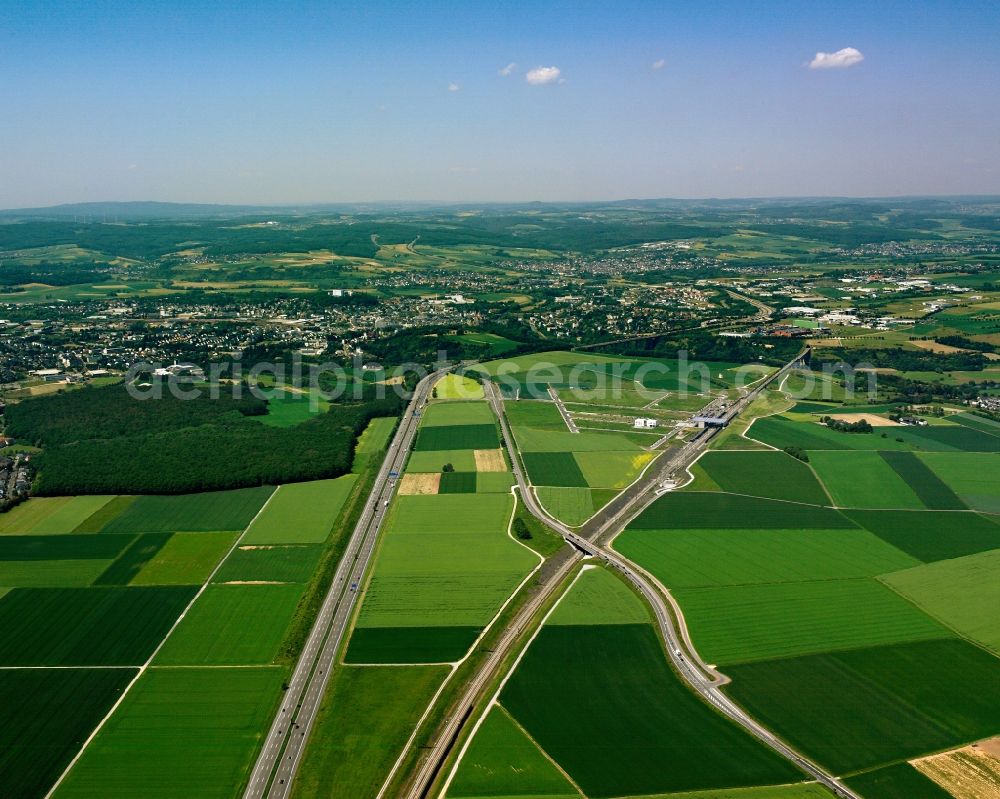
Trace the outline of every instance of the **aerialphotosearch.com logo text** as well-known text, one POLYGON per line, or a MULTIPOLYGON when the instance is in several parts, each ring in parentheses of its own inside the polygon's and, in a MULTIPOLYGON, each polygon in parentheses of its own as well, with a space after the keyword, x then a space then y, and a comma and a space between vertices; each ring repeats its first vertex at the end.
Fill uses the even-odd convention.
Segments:
MULTIPOLYGON (((209 363, 205 369, 189 364, 167 366, 145 361, 134 364, 124 375, 128 394, 138 400, 160 399, 167 395, 179 400, 218 399, 224 395, 238 400, 247 394, 261 400, 271 400, 289 391, 310 401, 312 410, 318 410, 326 403, 383 399, 392 394, 408 400, 418 382, 443 368, 453 370, 469 379, 453 381, 448 389, 448 398, 471 399, 482 397, 481 381, 490 381, 507 399, 546 399, 555 390, 563 401, 640 408, 671 396, 683 398, 716 395, 728 389, 736 390, 735 398, 773 379, 779 367, 754 362, 735 367, 690 359, 686 350, 679 350, 674 358, 589 359, 584 353, 578 359, 546 357, 547 353, 479 364, 450 359, 446 350, 440 350, 433 366, 409 362, 387 368, 356 358, 347 366, 335 361, 305 362, 297 354, 288 361, 262 361, 247 365, 239 359, 209 363)), ((877 372, 870 364, 824 363, 812 368, 799 362, 772 387, 781 389, 790 399, 839 400, 875 399, 877 395, 877 372)))

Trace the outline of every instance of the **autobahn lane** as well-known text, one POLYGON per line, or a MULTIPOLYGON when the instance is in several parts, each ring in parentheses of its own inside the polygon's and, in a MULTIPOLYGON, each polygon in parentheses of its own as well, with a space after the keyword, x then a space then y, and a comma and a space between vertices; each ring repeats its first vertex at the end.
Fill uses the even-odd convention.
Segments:
POLYGON ((414 414, 425 404, 434 382, 447 370, 440 370, 419 381, 376 477, 374 487, 365 504, 298 661, 273 723, 265 739, 244 794, 244 799, 281 799, 288 796, 341 644, 357 601, 361 584, 374 552, 386 511, 395 491, 397 481, 390 476, 392 472, 401 473, 413 443, 419 421, 414 414))

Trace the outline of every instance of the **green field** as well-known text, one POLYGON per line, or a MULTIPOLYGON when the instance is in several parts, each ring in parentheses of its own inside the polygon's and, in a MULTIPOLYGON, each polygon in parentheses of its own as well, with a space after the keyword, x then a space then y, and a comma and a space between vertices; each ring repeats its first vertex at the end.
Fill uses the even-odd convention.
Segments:
POLYGON ((272 668, 150 669, 138 681, 54 794, 61 799, 77 797, 104 799, 110 795, 156 798, 229 799, 240 795, 262 737, 278 703, 284 669, 272 668))
POLYGON ((403 496, 397 497, 390 511, 388 533, 468 533, 505 535, 513 506, 513 500, 510 495, 455 495, 403 496))
POLYGON ((135 669, 17 669, 0 671, 0 779, 5 797, 43 797, 75 755, 84 741, 104 716, 136 673, 135 669))
POLYGON ((412 534, 392 532, 386 536, 370 587, 366 593, 359 622, 360 626, 483 626, 537 560, 532 553, 506 536, 458 533, 412 534))
POLYGON ((437 426, 420 426, 414 448, 418 452, 441 451, 456 449, 495 449, 500 446, 497 426, 492 420, 486 424, 448 424, 437 426))
POLYGON ((401 664, 440 664, 457 662, 465 656, 482 631, 482 627, 463 625, 433 626, 433 618, 428 618, 428 626, 358 626, 353 630, 344 662, 348 664, 378 665, 401 664))
POLYGON ((551 430, 532 427, 513 426, 513 434, 522 453, 539 452, 604 452, 608 451, 629 452, 642 452, 641 447, 627 436, 619 433, 588 432, 572 433, 565 430, 551 430))
POLYGON ((651 622, 650 612, 636 594, 614 573, 601 567, 589 567, 583 569, 572 585, 572 589, 564 596, 546 620, 547 625, 642 624, 651 622))
POLYGON ((571 526, 581 525, 615 496, 617 492, 610 490, 599 490, 577 487, 538 486, 534 489, 538 500, 551 515, 571 526))
POLYGON ((910 486, 887 462, 880 452, 868 451, 820 451, 809 452, 810 464, 816 471, 838 507, 886 509, 890 508, 913 509, 923 509, 925 505, 910 486))
POLYGON ((442 494, 429 496, 400 496, 393 505, 370 584, 365 593, 356 631, 352 636, 347 659, 354 663, 443 662, 458 659, 538 560, 536 555, 507 536, 507 527, 514 504, 511 494, 442 494))
MULTIPOLYGON (((157 556, 173 535, 169 533, 149 533, 137 536, 129 547, 95 580, 95 584, 106 585, 127 585, 137 576, 150 560, 157 556)), ((114 537, 110 535, 90 536, 95 539, 108 539, 114 537)), ((227 538, 232 534, 217 534, 227 538)), ((211 560, 213 564, 218 556, 211 560)))
POLYGON ((103 495, 71 497, 33 497, 0 515, 0 535, 13 534, 67 534, 72 532, 84 521, 111 501, 114 497, 103 495))
POLYGON ((445 472, 441 474, 438 489, 438 494, 453 494, 462 493, 471 494, 476 493, 477 487, 477 479, 480 475, 469 472, 445 472))
POLYGON ((93 495, 72 497, 53 512, 48 514, 31 528, 30 532, 36 534, 71 533, 83 522, 110 502, 115 497, 104 495, 93 495))
POLYGON ((501 694, 501 703, 551 757, 557 761, 589 797, 641 796, 677 791, 794 782, 802 776, 790 765, 720 715, 715 714, 681 683, 671 670, 651 624, 546 625, 533 642, 501 694))
POLYGON ((540 401, 524 400, 522 401, 508 401, 504 403, 504 410, 509 422, 512 426, 545 429, 561 432, 566 432, 566 424, 556 405, 550 401, 540 401))
MULTIPOLYGON (((450 373, 443 376, 433 387, 433 395, 435 399, 450 400, 473 400, 482 399, 485 394, 481 384, 477 381, 465 376, 450 373)), ((490 334, 476 334, 487 336, 490 334)), ((504 341, 499 337, 495 337, 499 340, 504 341)))
POLYGON ((764 724, 836 774, 849 773, 956 746, 996 734, 1000 702, 1000 665, 994 656, 966 642, 954 639, 916 642, 731 666, 726 672, 734 680, 726 691, 764 724))
POLYGON ((110 560, 85 559, 81 560, 36 560, 0 561, 0 584, 9 588, 16 587, 83 587, 93 584, 114 562, 110 560))
POLYGON ((1000 514, 1000 484, 995 477, 1000 466, 1000 457, 994 454, 974 453, 927 453, 920 456, 922 461, 971 508, 990 513, 1000 514))
POLYGON ((1000 654, 1000 614, 989 610, 1000 608, 1000 548, 951 560, 944 560, 883 576, 883 581, 925 611, 969 639, 1000 654))
POLYGON ((494 706, 479 727, 468 750, 463 754, 460 765, 452 779, 447 794, 451 799, 470 799, 477 797, 580 797, 581 795, 558 769, 538 748, 502 707, 494 706))
POLYGON ((73 532, 78 533, 96 533, 102 531, 108 523, 114 519, 132 504, 138 498, 135 496, 116 496, 77 526, 73 532))
POLYGON ((491 407, 487 402, 481 401, 450 401, 446 402, 430 402, 421 414, 421 427, 480 425, 492 425, 496 422, 491 407))
POLYGON ((870 532, 858 529, 806 530, 725 529, 721 530, 650 530, 629 528, 614 540, 614 549, 645 568, 670 588, 700 587, 868 577, 917 565, 918 560, 886 543, 870 532))
POLYGON ((211 585, 203 592, 166 641, 154 661, 158 665, 240 665, 269 664, 275 660, 303 589, 300 584, 274 585, 211 585))
POLYGON ((650 506, 629 525, 633 529, 832 529, 856 526, 835 510, 760 498, 706 492, 668 493, 650 506))
POLYGON ((529 479, 533 485, 540 485, 566 487, 579 487, 588 488, 589 484, 571 452, 526 452, 522 457, 529 479))
POLYGON ((415 473, 430 472, 441 472, 443 467, 447 464, 451 464, 454 470, 461 472, 476 472, 476 464, 473 451, 466 449, 462 450, 444 450, 419 452, 415 451, 411 453, 406 466, 406 471, 415 473))
POLYGON ((443 666, 401 666, 397 667, 343 667, 335 669, 312 730, 292 793, 293 799, 327 799, 332 796, 355 797, 375 796, 432 696, 449 671, 443 666))
POLYGON ((1000 524, 994 523, 990 518, 973 513, 951 512, 875 511, 853 510, 845 512, 852 520, 894 546, 925 562, 960 557, 995 548, 1000 548, 1000 524))
POLYGON ((53 589, 41 588, 17 588, 0 597, 0 627, 5 633, 0 639, 0 665, 15 666, 140 665, 145 662, 195 594, 194 587, 94 587, 53 589))
POLYGON ((279 487, 267 505, 255 520, 241 541, 243 545, 260 544, 320 544, 326 541, 341 510, 356 482, 357 476, 352 474, 333 479, 283 485, 279 487))
POLYGON ((684 612, 693 641, 701 656, 708 662, 722 665, 892 643, 951 637, 952 633, 874 579, 853 579, 681 589, 674 592, 684 612))
POLYGON ((377 417, 370 420, 366 428, 358 438, 355 447, 355 462, 351 472, 357 473, 362 463, 371 457, 382 453, 388 445, 398 422, 394 417, 377 417))
POLYGON ((199 585, 205 582, 219 561, 232 546, 239 533, 218 533, 179 533, 172 536, 133 577, 131 585, 199 585))
POLYGON ((513 475, 508 472, 485 472, 476 474, 475 492, 480 493, 509 493, 511 488, 515 483, 513 475))
POLYGON ((885 452, 880 454, 888 465, 911 487, 925 507, 936 510, 961 510, 967 507, 954 492, 913 453, 899 452, 885 452))
POLYGON ((101 532, 124 533, 197 531, 243 531, 274 491, 272 487, 265 487, 172 496, 141 496, 105 525, 101 532))
POLYGON ((322 547, 318 545, 270 545, 266 546, 238 546, 226 559, 212 580, 217 583, 249 581, 254 582, 283 582, 304 583, 309 581, 322 554, 322 547))
POLYGON ((646 452, 608 452, 576 452, 573 456, 583 476, 587 486, 594 488, 623 489, 635 480, 654 458, 654 453, 646 452))
POLYGON ((880 432, 864 433, 847 433, 833 430, 817 421, 797 421, 781 416, 769 416, 755 421, 746 433, 748 437, 780 449, 791 446, 798 446, 808 450, 910 450, 919 446, 912 428, 895 427, 881 430, 887 435, 883 438, 880 432))
POLYGON ((54 535, 24 535, 0 537, 0 561, 64 560, 73 559, 113 559, 122 553, 133 541, 133 536, 54 535))
POLYGON ((818 505, 829 505, 829 499, 811 470, 805 463, 782 452, 759 452, 709 451, 697 462, 711 480, 724 491, 729 492, 818 505))

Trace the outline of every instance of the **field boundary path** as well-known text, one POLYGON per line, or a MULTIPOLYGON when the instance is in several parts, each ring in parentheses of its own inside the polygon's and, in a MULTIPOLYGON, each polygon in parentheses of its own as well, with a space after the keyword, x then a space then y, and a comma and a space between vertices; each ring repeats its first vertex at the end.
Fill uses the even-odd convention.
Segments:
POLYGON ((346 631, 359 595, 357 590, 373 555, 385 514, 398 482, 393 473, 401 473, 414 441, 420 418, 414 414, 426 403, 433 384, 448 370, 444 369, 428 375, 419 382, 384 459, 371 492, 336 571, 329 590, 299 658, 272 725, 264 739, 244 794, 244 799, 278 799, 288 796, 346 631))

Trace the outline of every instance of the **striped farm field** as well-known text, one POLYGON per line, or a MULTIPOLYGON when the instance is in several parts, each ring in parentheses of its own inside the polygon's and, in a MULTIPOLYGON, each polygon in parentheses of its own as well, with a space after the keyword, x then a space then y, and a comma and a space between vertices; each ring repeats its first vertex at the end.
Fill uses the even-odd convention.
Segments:
POLYGON ((867 530, 846 528, 826 530, 778 529, 727 529, 661 530, 628 528, 614 540, 613 548, 651 572, 667 587, 679 588, 845 579, 875 576, 921 564, 918 559, 885 542, 867 530))
POLYGON ((934 512, 849 510, 844 512, 852 521, 870 531, 890 544, 920 560, 927 562, 964 556, 1000 547, 1000 524, 992 517, 969 512, 934 512))
POLYGON ((883 581, 917 606, 964 636, 1000 655, 1000 614, 989 611, 1000 607, 1000 548, 985 552, 924 565, 884 576, 883 581))
POLYGON ((347 653, 348 663, 445 662, 458 659, 537 562, 537 556, 506 534, 515 499, 509 494, 441 494, 430 496, 398 496, 394 502, 372 576, 347 653))
POLYGON ((775 500, 709 492, 680 492, 666 494, 651 505, 629 524, 631 529, 832 529, 853 527, 857 526, 836 510, 775 500))
POLYGON ((240 534, 224 532, 220 533, 179 533, 174 535, 145 562, 131 580, 131 585, 200 585, 207 579, 219 561, 232 546, 240 534))
POLYGON ((9 511, 0 515, 0 535, 13 534, 19 535, 66 534, 71 533, 88 518, 110 502, 115 497, 102 495, 70 497, 34 497, 16 506, 9 511))
POLYGON ((499 437, 495 421, 486 423, 464 424, 450 424, 438 426, 423 426, 419 429, 414 449, 420 452, 460 449, 494 449, 499 447, 499 437))
POLYGON ((489 713, 477 731, 473 742, 462 758, 461 763, 449 787, 447 795, 450 799, 471 799, 475 797, 541 797, 557 799, 582 797, 569 781, 543 753, 502 707, 496 705, 489 713))
POLYGON ((961 510, 967 507, 950 487, 928 468, 926 464, 913 453, 899 452, 885 452, 880 454, 888 465, 911 487, 926 508, 936 510, 961 510))
POLYGON ((136 674, 136 669, 0 669, 0 782, 7 797, 43 797, 78 751, 81 742, 88 737, 136 674))
POLYGON ((267 545, 263 546, 241 545, 228 556, 212 580, 216 582, 292 582, 305 583, 310 579, 322 553, 322 547, 318 545, 267 545))
POLYGON ((265 487, 172 496, 142 496, 137 498, 117 516, 105 525, 102 532, 126 533, 198 531, 243 531, 270 496, 274 488, 265 487))
POLYGON ((539 501, 548 512, 570 526, 578 526, 591 517, 616 495, 616 490, 594 489, 579 487, 538 486, 534 490, 539 501))
POLYGON ((875 580, 855 579, 681 589, 675 595, 683 610, 696 648, 706 661, 722 665, 892 643, 951 637, 952 632, 875 580))
POLYGON ((546 624, 535 638, 500 695, 500 703, 542 749, 570 776, 588 797, 610 797, 657 795, 674 792, 787 783, 801 779, 797 770, 726 719, 714 712, 681 683, 669 666, 652 624, 622 623, 581 624, 546 624))
POLYGON ((274 661, 303 590, 302 585, 292 584, 272 585, 211 585, 203 592, 166 641, 154 662, 158 665, 231 665, 268 664, 274 661))
POLYGON ((734 680, 725 690, 759 720, 822 765, 840 774, 869 769, 939 750, 951 748, 995 734, 1000 713, 1000 659, 960 639, 941 639, 849 650, 730 666, 725 672, 734 680))
POLYGON ((910 485, 894 470, 881 453, 873 451, 821 451, 809 452, 810 464, 817 473, 838 507, 886 509, 923 509, 925 505, 910 485))
POLYGON ((170 799, 180 796, 196 799, 230 799, 240 794, 258 748, 260 738, 273 716, 286 670, 273 667, 254 668, 152 668, 146 671, 73 767, 54 795, 60 799, 106 799, 111 785, 115 795, 170 799))
POLYGON ((347 475, 334 479, 282 485, 250 526, 242 540, 241 544, 320 544, 326 541, 341 510, 357 481, 357 475, 347 475))
POLYGON ((804 463, 783 452, 755 452, 714 451, 706 453, 697 463, 713 482, 726 492, 819 505, 830 504, 827 495, 808 466, 804 463))
POLYGON ((5 633, 0 639, 0 665, 17 666, 126 666, 143 664, 196 593, 195 587, 106 587, 53 589, 39 588, 21 588, 12 590, 0 598, 0 627, 5 633))
POLYGON ((995 454, 975 453, 942 453, 922 453, 919 458, 950 488, 971 508, 989 513, 1000 514, 1000 482, 996 478, 997 471, 1000 466, 1000 456, 995 454))

